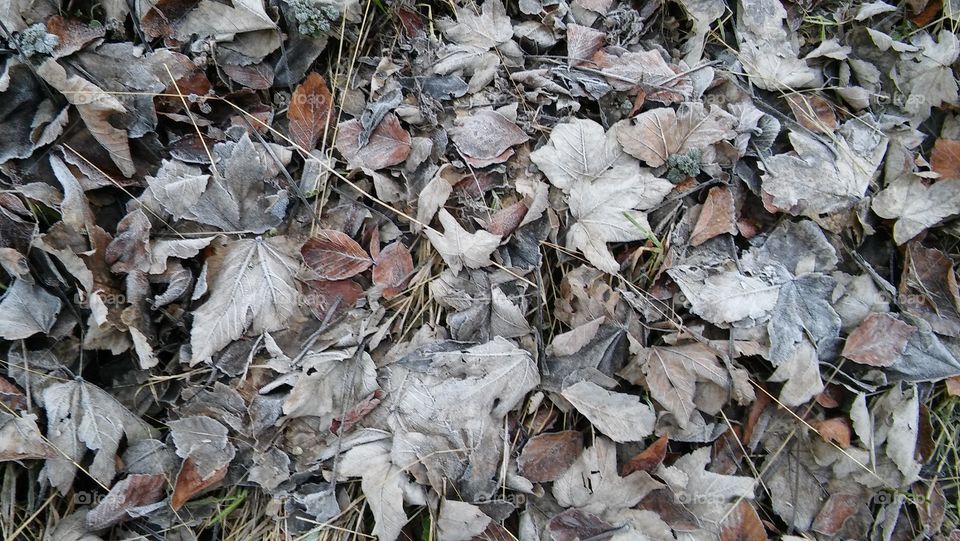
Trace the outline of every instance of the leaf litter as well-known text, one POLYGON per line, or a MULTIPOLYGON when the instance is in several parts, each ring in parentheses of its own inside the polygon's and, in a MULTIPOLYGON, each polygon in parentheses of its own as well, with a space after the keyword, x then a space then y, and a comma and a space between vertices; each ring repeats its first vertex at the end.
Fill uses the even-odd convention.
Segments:
POLYGON ((957 500, 960 354, 960 295, 956 274, 960 179, 956 2, 865 3, 689 0, 641 3, 612 0, 465 0, 424 4, 354 0, 163 0, 136 7, 119 1, 55 3, 19 0, 0 5, 0 121, 5 133, 0 145, 0 460, 4 463, 0 532, 9 539, 253 538, 762 540, 767 539, 956 539, 960 534, 957 500))

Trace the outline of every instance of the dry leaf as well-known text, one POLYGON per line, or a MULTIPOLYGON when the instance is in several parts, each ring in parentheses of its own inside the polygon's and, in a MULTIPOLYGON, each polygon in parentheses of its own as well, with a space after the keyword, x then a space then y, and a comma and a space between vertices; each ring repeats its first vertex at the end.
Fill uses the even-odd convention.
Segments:
POLYGON ((588 513, 602 513, 630 508, 640 502, 649 492, 663 486, 654 480, 645 472, 635 472, 623 477, 618 475, 616 467, 616 445, 608 439, 598 436, 592 447, 585 449, 576 462, 563 474, 554 481, 553 494, 559 504, 565 507, 575 507, 588 513))
POLYGON ((19 278, 9 287, 0 301, 0 337, 7 340, 18 340, 27 338, 37 333, 45 333, 50 331, 62 306, 61 300, 40 287, 19 278))
POLYGON ((836 114, 828 101, 816 95, 797 94, 786 95, 786 100, 794 116, 801 125, 814 132, 826 134, 832 134, 838 126, 836 114))
POLYGON ((328 229, 320 229, 301 246, 302 257, 307 266, 318 274, 321 279, 333 281, 350 278, 364 271, 372 265, 373 261, 358 243, 342 232, 328 229))
POLYGON ((847 337, 842 353, 843 356, 861 364, 878 367, 890 366, 896 362, 905 349, 909 336, 915 332, 916 328, 897 319, 890 314, 882 313, 872 313, 847 337))
POLYGON ((607 391, 595 383, 587 381, 581 381, 563 390, 562 395, 601 432, 616 442, 641 441, 653 432, 655 421, 655 415, 651 407, 639 401, 638 397, 626 394, 607 391))
POLYGON ((22 460, 52 458, 59 456, 57 450, 45 441, 36 423, 36 414, 25 413, 20 416, 0 410, 0 461, 22 460))
POLYGON ((453 272, 457 273, 465 267, 472 269, 477 269, 492 264, 490 256, 500 243, 501 237, 482 230, 469 234, 446 209, 441 209, 438 216, 444 230, 443 234, 430 228, 425 232, 431 243, 453 272))
POLYGON ((913 175, 905 175, 888 184, 886 188, 874 197, 872 208, 880 217, 897 220, 894 226, 893 237, 898 244, 904 244, 930 227, 936 225, 945 219, 960 213, 960 178, 941 180, 929 185, 920 177, 913 175))
POLYGON ((395 114, 389 112, 371 133, 368 143, 361 145, 359 138, 363 130, 360 120, 351 120, 339 125, 336 142, 336 147, 347 160, 351 164, 356 167, 364 167, 374 170, 381 169, 403 163, 411 153, 411 138, 409 133, 404 130, 395 114))
POLYGON ((577 431, 563 431, 552 433, 546 433, 531 437, 524 446, 518 460, 519 473, 534 483, 553 481, 576 461, 583 449, 583 436, 577 431))
POLYGON ((406 286, 413 273, 413 261, 408 248, 399 241, 395 241, 381 250, 374 260, 374 265, 372 273, 373 284, 383 287, 384 298, 390 299, 401 293, 406 286))
POLYGON ((324 135, 328 128, 333 110, 332 97, 324 78, 315 72, 311 72, 304 81, 291 95, 289 107, 287 113, 290 124, 290 135, 294 143, 309 151, 315 148, 318 142, 324 135))
POLYGON ((710 190, 690 237, 690 246, 698 246, 710 239, 722 234, 737 235, 738 231, 736 221, 735 204, 731 191, 725 187, 714 187, 710 190))
POLYGON ((481 168, 504 161, 514 154, 510 147, 526 142, 529 138, 514 122, 508 119, 502 114, 491 109, 480 109, 458 122, 457 126, 449 130, 449 135, 466 161, 475 168, 481 168))
POLYGON ((642 451, 633 457, 623 465, 623 472, 625 476, 636 471, 641 471, 652 472, 662 463, 666 455, 669 440, 668 435, 664 434, 642 451))
POLYGON ((295 246, 285 237, 275 237, 267 239, 258 238, 233 241, 226 245, 220 271, 213 276, 208 300, 196 309, 191 333, 192 365, 199 363, 240 337, 248 330, 256 333, 276 331, 285 328, 288 320, 297 312, 298 295, 294 282, 299 264, 295 255, 295 246))
POLYGON ((86 518, 86 525, 92 530, 99 530, 104 529, 134 517, 127 513, 134 508, 155 503, 163 498, 163 490, 166 485, 165 475, 159 474, 139 474, 129 476, 114 485, 100 503, 88 512, 86 518))
POLYGON ((960 141, 940 138, 935 143, 930 160, 932 169, 945 179, 960 179, 960 141))
POLYGON ((670 156, 678 153, 685 154, 694 149, 700 151, 702 161, 709 163, 712 153, 708 151, 712 145, 723 140, 733 139, 736 134, 733 128, 736 124, 736 118, 713 105, 709 110, 699 103, 683 103, 677 111, 671 108, 659 108, 648 111, 635 117, 633 124, 629 124, 618 132, 618 139, 627 153, 645 162, 652 167, 659 167, 665 164, 670 156))

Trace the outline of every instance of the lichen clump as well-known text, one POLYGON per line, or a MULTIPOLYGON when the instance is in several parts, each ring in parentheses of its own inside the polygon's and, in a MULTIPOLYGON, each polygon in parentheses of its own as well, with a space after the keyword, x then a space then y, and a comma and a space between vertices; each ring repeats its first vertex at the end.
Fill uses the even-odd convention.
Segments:
POLYGON ((682 182, 685 178, 697 176, 700 172, 700 163, 701 153, 699 149, 694 148, 689 150, 686 154, 680 153, 674 154, 669 156, 667 162, 668 169, 666 175, 667 180, 675 184, 682 182))
POLYGON ((51 55, 56 47, 59 45, 59 37, 53 34, 48 33, 46 27, 43 23, 37 23, 25 29, 16 36, 16 44, 18 49, 22 55, 28 58, 38 55, 51 55))
POLYGON ((340 11, 336 5, 316 0, 288 0, 292 13, 298 24, 298 29, 301 34, 317 37, 329 32, 333 23, 339 19, 340 11))

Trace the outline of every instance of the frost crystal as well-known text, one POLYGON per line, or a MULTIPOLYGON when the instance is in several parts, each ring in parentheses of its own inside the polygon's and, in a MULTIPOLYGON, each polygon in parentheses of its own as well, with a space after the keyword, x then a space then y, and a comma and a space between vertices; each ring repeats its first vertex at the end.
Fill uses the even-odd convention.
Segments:
POLYGON ((31 57, 37 55, 50 55, 59 43, 59 37, 53 34, 47 33, 44 23, 37 23, 27 28, 16 37, 16 43, 19 50, 25 57, 31 57))

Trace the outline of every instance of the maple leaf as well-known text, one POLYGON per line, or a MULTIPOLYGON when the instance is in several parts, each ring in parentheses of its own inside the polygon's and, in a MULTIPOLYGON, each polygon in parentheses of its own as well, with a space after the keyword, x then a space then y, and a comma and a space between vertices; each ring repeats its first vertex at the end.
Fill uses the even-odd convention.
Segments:
POLYGON ((428 228, 425 232, 431 243, 450 268, 456 274, 464 267, 475 269, 491 264, 490 255, 500 245, 501 237, 482 230, 469 234, 446 209, 441 209, 437 215, 444 229, 443 233, 428 228))
POLYGON ((943 220, 960 212, 960 179, 946 179, 937 181, 928 186, 919 176, 907 174, 896 179, 874 197, 871 208, 882 218, 897 219, 893 231, 894 240, 899 244, 903 244, 943 220))
POLYGON ((723 140, 735 138, 736 132, 732 129, 736 124, 736 118, 713 105, 709 111, 700 103, 683 103, 677 111, 671 108, 657 108, 638 115, 631 124, 618 131, 618 139, 625 152, 645 162, 652 167, 664 166, 670 156, 696 149, 700 151, 703 162, 711 162, 712 152, 707 152, 713 144, 723 140))
POLYGON ((678 426, 685 430, 692 415, 696 409, 695 400, 697 384, 701 382, 709 382, 724 388, 728 387, 731 381, 726 369, 719 363, 715 352, 704 345, 695 343, 666 347, 655 346, 641 349, 633 360, 618 375, 634 383, 643 383, 649 390, 652 397, 674 416, 678 426))
POLYGON ((65 495, 72 484, 79 463, 88 449, 95 453, 93 461, 86 472, 103 485, 110 485, 116 473, 115 455, 123 435, 130 441, 149 438, 152 430, 141 418, 131 412, 111 395, 98 387, 78 378, 72 381, 51 384, 43 390, 43 398, 48 422, 47 439, 63 455, 48 459, 41 475, 65 495))
POLYGON ((932 107, 944 104, 956 105, 958 101, 958 84, 951 67, 960 55, 960 41, 953 32, 943 28, 936 41, 926 32, 919 33, 912 39, 912 44, 917 46, 917 53, 905 57, 897 67, 900 75, 894 74, 894 78, 898 81, 898 85, 906 89, 909 95, 904 103, 904 109, 913 115, 915 125, 929 117, 932 107))
POLYGON ((571 214, 576 221, 568 230, 567 243, 571 248, 580 249, 591 263, 605 272, 615 273, 619 271, 619 265, 607 247, 607 242, 624 242, 645 239, 651 234, 645 215, 637 210, 648 209, 660 203, 673 187, 668 181, 656 177, 623 152, 617 140, 617 128, 605 133, 602 127, 591 120, 575 119, 571 122, 555 127, 547 144, 531 154, 531 159, 544 173, 553 184, 565 192, 571 214))
POLYGON ((259 238, 231 241, 225 248, 220 270, 213 275, 209 299, 195 310, 191 339, 192 351, 191 366, 201 362, 244 334, 248 330, 257 333, 274 331, 286 328, 286 322, 297 313, 297 290, 293 282, 299 265, 295 246, 287 237, 259 238))
POLYGON ((603 437, 597 437, 593 446, 584 450, 580 457, 570 468, 554 481, 553 494, 559 504, 565 507, 574 507, 590 513, 600 513, 629 508, 640 502, 649 492, 662 486, 645 471, 636 471, 622 478, 617 472, 616 444, 603 437))

